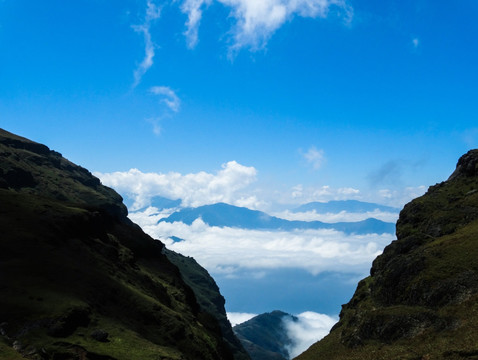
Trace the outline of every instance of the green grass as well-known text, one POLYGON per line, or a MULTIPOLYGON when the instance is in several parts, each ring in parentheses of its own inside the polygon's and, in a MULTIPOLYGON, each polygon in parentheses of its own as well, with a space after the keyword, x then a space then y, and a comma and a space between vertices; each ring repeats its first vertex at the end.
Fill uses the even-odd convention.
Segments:
POLYGON ((449 360, 478 359, 478 190, 477 178, 472 177, 459 177, 450 182, 439 184, 429 189, 427 194, 413 201, 404 208, 397 224, 398 241, 385 249, 384 254, 374 262, 372 275, 360 282, 352 299, 343 309, 340 322, 329 335, 298 357, 297 360, 325 359, 330 360, 420 360, 443 359, 449 360))

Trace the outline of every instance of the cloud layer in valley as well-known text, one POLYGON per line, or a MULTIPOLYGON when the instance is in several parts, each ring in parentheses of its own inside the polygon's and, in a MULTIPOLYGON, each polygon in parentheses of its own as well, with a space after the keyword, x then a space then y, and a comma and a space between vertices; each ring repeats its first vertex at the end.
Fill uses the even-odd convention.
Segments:
POLYGON ((214 274, 227 275, 233 277, 245 270, 265 275, 260 271, 284 268, 305 270, 312 274, 318 274, 327 271, 366 274, 372 261, 393 238, 392 234, 347 235, 341 232, 333 230, 304 230, 282 231, 255 230, 210 226, 199 219, 188 225, 181 222, 157 222, 162 215, 155 213, 155 209, 150 208, 143 212, 135 212, 130 215, 131 219, 138 224, 150 235, 163 241, 169 249, 194 258, 207 269, 214 274), (172 236, 186 241, 173 241, 172 236))

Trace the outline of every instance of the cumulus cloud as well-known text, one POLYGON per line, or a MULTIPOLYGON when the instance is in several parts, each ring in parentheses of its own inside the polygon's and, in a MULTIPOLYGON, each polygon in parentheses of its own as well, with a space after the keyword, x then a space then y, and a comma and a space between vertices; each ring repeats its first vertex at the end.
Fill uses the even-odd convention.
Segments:
POLYGON ((164 173, 144 173, 137 169, 131 169, 127 172, 95 173, 95 176, 99 177, 104 184, 113 188, 119 192, 134 200, 132 210, 143 208, 151 204, 151 199, 157 195, 171 199, 181 199, 183 206, 195 207, 219 202, 223 202, 239 206, 247 205, 253 207, 260 203, 255 196, 243 194, 241 191, 256 180, 257 170, 253 167, 243 166, 235 161, 231 161, 222 165, 222 169, 215 174, 208 173, 203 171, 184 175, 176 172, 164 173))
POLYGON ((150 92, 161 97, 161 102, 165 104, 170 110, 174 112, 178 112, 180 107, 180 99, 172 89, 166 86, 154 86, 150 88, 150 92))
MULTIPOLYGON (((345 0, 263 0, 259 1, 255 0, 217 0, 217 2, 231 9, 230 16, 236 20, 235 25, 231 32, 233 40, 232 51, 247 47, 253 50, 263 48, 271 36, 286 22, 290 20, 295 16, 314 18, 326 18, 333 7, 338 10, 343 18, 350 20, 353 13, 352 9, 345 0)), ((182 4, 181 9, 188 17, 186 34, 189 46, 194 46, 197 42, 197 34, 202 14, 201 9, 202 5, 209 5, 213 0, 185 0, 182 4)))
POLYGON ((284 325, 289 337, 292 341, 292 345, 286 347, 289 352, 290 358, 294 358, 303 352, 314 343, 326 336, 332 327, 338 320, 337 318, 326 315, 313 312, 305 312, 296 316, 297 320, 295 321, 287 317, 284 318, 284 325))
POLYGON ((140 83, 143 76, 149 69, 153 64, 153 59, 155 55, 155 45, 152 40, 150 30, 152 22, 160 17, 161 12, 159 7, 152 2, 154 1, 148 0, 145 18, 143 24, 131 26, 135 31, 142 34, 144 38, 145 48, 145 55, 142 61, 134 71, 134 80, 133 87, 135 87, 140 83))
POLYGON ((302 154, 305 160, 311 165, 314 170, 319 170, 317 169, 321 168, 325 161, 324 151, 316 149, 317 148, 313 146, 312 145, 307 152, 302 154))
POLYGON ((246 270, 253 270, 258 273, 274 269, 303 269, 314 275, 327 271, 354 273, 365 275, 368 271, 373 260, 393 238, 392 234, 347 235, 341 232, 333 230, 306 230, 278 231, 256 230, 210 226, 200 219, 195 220, 190 226, 179 221, 172 223, 151 221, 148 214, 143 212, 132 213, 134 221, 140 225, 146 233, 164 242, 169 249, 194 258, 211 273, 233 277, 237 273, 246 270), (176 242, 172 240, 173 235, 185 241, 176 242))
POLYGON ((232 326, 234 326, 242 323, 249 320, 254 317, 258 315, 259 314, 247 313, 231 312, 227 312, 227 316, 232 326))

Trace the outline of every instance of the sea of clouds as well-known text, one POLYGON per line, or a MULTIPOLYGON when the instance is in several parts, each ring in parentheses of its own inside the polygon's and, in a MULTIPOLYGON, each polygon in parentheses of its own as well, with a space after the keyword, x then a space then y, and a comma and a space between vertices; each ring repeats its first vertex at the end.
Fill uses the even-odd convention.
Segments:
MULTIPOLYGON (((155 196, 181 200, 180 207, 194 207, 221 202, 266 211, 271 209, 271 193, 276 201, 298 205, 306 202, 348 199, 362 200, 360 190, 349 188, 332 188, 328 186, 309 188, 299 184, 284 192, 262 192, 250 185, 257 181, 257 170, 253 167, 241 165, 235 161, 226 162, 216 173, 201 172, 184 175, 176 172, 162 173, 145 173, 135 168, 125 172, 95 173, 105 185, 111 186, 129 201, 130 218, 152 237, 161 240, 171 250, 196 259, 231 294, 237 294, 245 282, 247 291, 254 291, 253 287, 264 283, 268 286, 278 286, 282 289, 298 283, 299 277, 303 280, 304 289, 295 289, 299 298, 304 291, 324 291, 328 293, 312 294, 313 303, 320 295, 320 302, 345 301, 342 293, 334 293, 334 288, 349 289, 351 296, 358 280, 367 275, 372 262, 394 238, 393 233, 363 235, 347 234, 331 229, 264 230, 211 226, 199 218, 189 225, 182 222, 167 222, 161 221, 179 208, 163 209, 152 206, 155 196), (311 281, 329 283, 336 276, 341 284, 335 284, 333 289, 318 289, 311 281), (283 277, 277 280, 277 274, 283 277)), ((295 322, 286 321, 285 326, 294 345, 289 349, 291 356, 298 355, 314 342, 325 336, 337 320, 336 316, 303 310, 322 310, 302 307, 295 322)), ((269 211, 271 215, 291 220, 335 222, 358 221, 371 217, 386 221, 396 221, 398 214, 375 210, 367 213, 350 213, 346 212, 321 214, 314 211, 297 213, 288 209, 269 211)), ((377 199, 398 199, 394 205, 422 193, 422 188, 406 188, 400 194, 382 188, 377 194, 377 199)), ((228 316, 232 324, 243 322, 256 314, 248 312, 229 312, 228 316)), ((292 301, 277 298, 276 288, 265 300, 266 305, 271 301, 292 301)), ((228 307, 228 311, 264 311, 241 305, 240 309, 228 307)), ((335 308, 338 314, 341 303, 337 303, 335 308)))

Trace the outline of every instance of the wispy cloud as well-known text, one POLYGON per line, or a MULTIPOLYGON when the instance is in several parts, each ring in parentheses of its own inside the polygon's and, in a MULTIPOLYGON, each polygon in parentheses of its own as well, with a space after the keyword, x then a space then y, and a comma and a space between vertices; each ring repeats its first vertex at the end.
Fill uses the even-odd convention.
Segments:
POLYGON ((412 40, 412 44, 415 49, 419 47, 420 43, 420 42, 419 38, 413 38, 412 40))
POLYGON ((376 186, 382 184, 395 184, 400 182, 402 174, 404 170, 404 162, 399 160, 389 160, 373 172, 369 173, 368 178, 372 186, 376 186))
POLYGON ((221 202, 229 203, 234 205, 254 207, 259 202, 255 196, 243 194, 241 191, 256 180, 257 170, 253 167, 243 166, 235 161, 231 161, 222 165, 222 169, 214 174, 204 172, 192 173, 184 175, 176 172, 164 173, 144 173, 137 169, 132 169, 126 172, 102 173, 94 173, 105 185, 113 187, 117 191, 134 199, 133 209, 143 208, 149 205, 153 196, 161 196, 173 199, 182 199, 182 206, 197 206, 221 202))
POLYGON ((161 97, 161 102, 165 104, 170 110, 174 112, 178 112, 180 107, 180 99, 172 89, 166 86, 155 86, 150 88, 150 92, 161 97))
POLYGON ((160 17, 161 10, 152 0, 148 0, 145 18, 143 24, 131 26, 137 32, 143 34, 145 46, 145 55, 142 61, 134 71, 134 79, 133 88, 137 86, 141 81, 141 80, 144 75, 149 69, 153 64, 153 59, 155 55, 155 44, 153 43, 150 30, 152 22, 160 17))
POLYGON ((307 152, 303 153, 302 154, 302 155, 307 162, 311 165, 314 170, 317 170, 321 168, 325 161, 325 157, 324 152, 323 150, 318 150, 315 146, 311 146, 307 152))
MULTIPOLYGON (((236 20, 234 27, 231 31, 232 43, 230 49, 232 53, 245 47, 255 50, 263 48, 272 35, 276 31, 286 22, 290 20, 295 16, 314 18, 324 18, 328 16, 331 8, 336 8, 339 16, 350 21, 353 15, 353 8, 344 0, 263 0, 259 1, 255 0, 218 0, 216 1, 231 9, 230 16, 236 20)), ((182 5, 181 10, 188 15, 187 28, 186 34, 189 46, 194 46, 197 42, 197 34, 202 14, 201 9, 202 6, 211 4, 213 0, 185 0, 182 5)))
POLYGON ((193 48, 197 45, 198 41, 198 30, 202 16, 202 12, 201 8, 205 5, 210 5, 213 0, 185 0, 181 6, 181 11, 186 14, 187 14, 188 18, 186 25, 187 28, 184 34, 185 34, 187 40, 187 44, 189 48, 193 48))
POLYGON ((161 118, 159 117, 152 117, 154 118, 149 118, 145 120, 152 125, 153 129, 153 133, 158 136, 161 134, 162 129, 160 124, 161 118))

